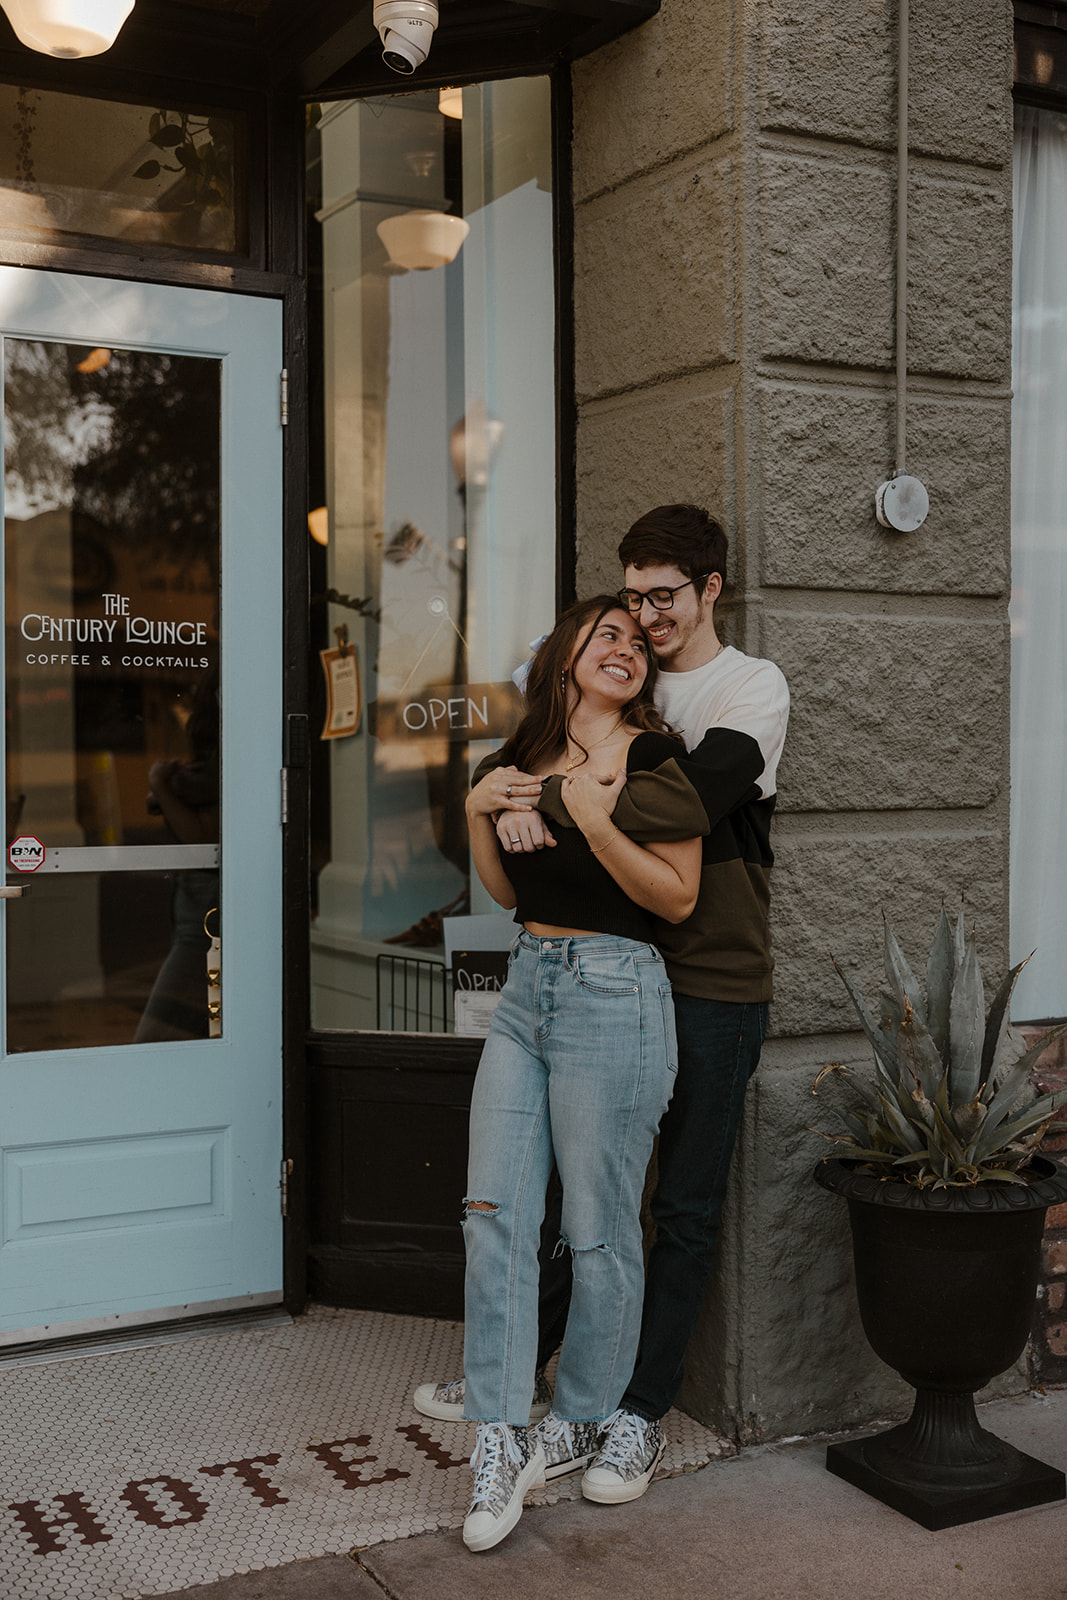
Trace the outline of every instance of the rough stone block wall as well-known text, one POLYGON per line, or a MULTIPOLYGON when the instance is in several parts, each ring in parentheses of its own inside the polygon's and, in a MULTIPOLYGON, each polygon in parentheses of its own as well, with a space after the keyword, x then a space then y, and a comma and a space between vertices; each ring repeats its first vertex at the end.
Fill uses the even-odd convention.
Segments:
POLYGON ((730 596, 719 606, 729 642, 781 664, 793 694, 790 738, 780 772, 773 921, 778 966, 771 1038, 748 1104, 720 1264, 690 1356, 684 1403, 749 1440, 840 1426, 902 1409, 905 1389, 870 1353, 857 1323, 844 1207, 812 1186, 809 1172, 824 1148, 807 1128, 830 1123, 830 1100, 811 1101, 810 1081, 826 1061, 866 1058, 828 954, 832 951, 874 989, 884 908, 907 951, 925 952, 941 901, 967 896, 987 970, 1002 969, 1007 949, 1009 451, 1010 447, 1012 12, 1010 0, 927 0, 911 7, 908 467, 928 485, 932 511, 914 535, 886 533, 873 518, 873 491, 894 469, 896 14, 895 0, 664 0, 659 16, 573 69, 579 593, 616 581, 617 540, 637 514, 664 500, 694 500, 718 511, 731 537, 730 596))

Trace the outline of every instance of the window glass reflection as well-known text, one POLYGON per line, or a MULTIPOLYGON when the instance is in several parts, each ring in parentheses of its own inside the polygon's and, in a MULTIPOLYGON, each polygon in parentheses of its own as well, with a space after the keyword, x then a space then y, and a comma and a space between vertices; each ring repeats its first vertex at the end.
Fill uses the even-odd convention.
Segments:
POLYGON ((220 370, 218 360, 8 338, 4 343, 5 489, 6 786, 7 882, 29 886, 30 896, 7 905, 7 1051, 208 1037, 204 917, 219 904, 219 644, 220 370))
POLYGON ((510 677, 555 613, 555 404, 550 99, 548 79, 522 79, 464 87, 460 117, 442 115, 438 90, 327 105, 309 138, 310 250, 322 330, 321 414, 311 419, 321 447, 311 483, 314 671, 321 692, 313 773, 312 1011, 317 1027, 441 1030, 455 1025, 445 941, 453 921, 492 909, 472 876, 463 804, 472 764, 511 730, 519 703, 510 677))
POLYGON ((22 86, 0 85, 0 227, 24 235, 90 237, 211 252, 232 252, 245 246, 235 195, 239 167, 236 156, 238 125, 233 114, 161 105, 133 104, 22 86))

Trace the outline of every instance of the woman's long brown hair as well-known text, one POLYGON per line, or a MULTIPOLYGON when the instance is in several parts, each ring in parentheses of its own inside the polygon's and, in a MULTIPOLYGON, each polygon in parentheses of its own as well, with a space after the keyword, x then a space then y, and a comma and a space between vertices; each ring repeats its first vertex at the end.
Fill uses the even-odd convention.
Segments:
MULTIPOLYGON (((588 636, 570 666, 576 664, 606 613, 625 610, 617 596, 600 594, 574 604, 561 615, 552 633, 534 656, 525 690, 526 712, 514 733, 502 749, 505 762, 529 772, 567 746, 572 713, 567 710, 568 663, 583 628, 592 623, 588 636)), ((659 669, 649 650, 648 669, 639 693, 623 708, 623 722, 639 731, 671 732, 653 704, 653 692, 659 669)), ((574 682, 578 697, 574 710, 581 701, 581 688, 574 682)), ((578 739, 574 741, 589 756, 578 739)))

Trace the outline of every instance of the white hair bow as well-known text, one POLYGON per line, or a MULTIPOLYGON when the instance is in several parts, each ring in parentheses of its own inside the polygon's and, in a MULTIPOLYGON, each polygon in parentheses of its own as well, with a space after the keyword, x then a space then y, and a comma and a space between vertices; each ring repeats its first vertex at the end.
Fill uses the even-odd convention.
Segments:
POLYGON ((512 680, 521 693, 525 693, 527 682, 534 658, 537 652, 549 638, 549 634, 545 633, 536 639, 530 642, 529 647, 533 654, 512 673, 512 680))

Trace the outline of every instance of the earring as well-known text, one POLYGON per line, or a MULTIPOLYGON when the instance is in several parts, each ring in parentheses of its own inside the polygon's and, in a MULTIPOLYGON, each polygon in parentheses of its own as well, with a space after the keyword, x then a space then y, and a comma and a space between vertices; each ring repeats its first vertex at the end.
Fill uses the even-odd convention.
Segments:
POLYGON ((561 687, 566 688, 567 676, 566 669, 561 669, 561 687))

